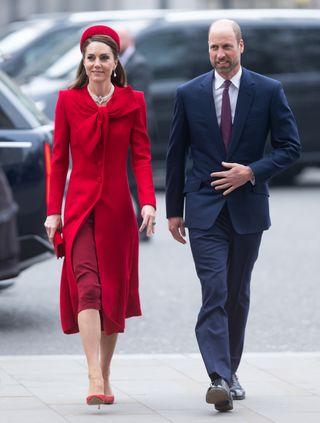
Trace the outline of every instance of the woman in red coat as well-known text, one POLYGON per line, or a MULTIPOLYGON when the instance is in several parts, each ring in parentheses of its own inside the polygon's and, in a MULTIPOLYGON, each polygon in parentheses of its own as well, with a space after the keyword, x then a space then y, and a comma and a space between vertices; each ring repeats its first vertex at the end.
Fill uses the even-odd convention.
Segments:
POLYGON ((60 304, 61 320, 63 331, 68 334, 80 332, 88 364, 89 388, 87 404, 113 403, 114 399, 109 381, 110 364, 116 343, 118 333, 124 331, 125 318, 141 315, 138 287, 138 229, 129 190, 126 168, 128 148, 131 147, 132 165, 138 186, 143 222, 139 231, 146 230, 149 236, 154 232, 155 198, 151 168, 150 145, 146 130, 146 112, 143 93, 134 91, 126 83, 126 76, 118 58, 120 42, 118 34, 111 27, 95 26, 84 31, 79 45, 83 56, 79 66, 76 80, 70 89, 60 92, 56 108, 50 196, 47 219, 45 225, 49 238, 52 242, 55 232, 63 229, 65 253, 61 279, 60 304), (61 209, 69 163, 69 150, 72 157, 72 169, 65 204, 63 226, 61 218, 61 209))

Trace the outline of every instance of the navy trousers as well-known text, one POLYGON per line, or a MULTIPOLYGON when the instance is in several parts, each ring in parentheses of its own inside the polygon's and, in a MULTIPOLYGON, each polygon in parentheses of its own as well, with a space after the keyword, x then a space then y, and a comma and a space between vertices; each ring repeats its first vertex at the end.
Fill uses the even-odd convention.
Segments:
POLYGON ((227 206, 224 206, 213 226, 206 230, 189 228, 189 235, 191 247, 197 273, 201 283, 202 293, 202 306, 199 313, 196 328, 196 335, 200 351, 207 370, 208 374, 217 373, 229 382, 231 378, 231 374, 236 372, 240 362, 243 349, 245 330, 249 308, 250 296, 250 280, 254 264, 257 258, 263 232, 240 235, 234 231, 227 206))

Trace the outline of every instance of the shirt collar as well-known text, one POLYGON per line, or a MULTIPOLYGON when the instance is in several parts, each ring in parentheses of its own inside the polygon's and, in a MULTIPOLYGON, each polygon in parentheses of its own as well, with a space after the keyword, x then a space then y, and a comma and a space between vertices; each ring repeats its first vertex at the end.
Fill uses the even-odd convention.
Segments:
MULTIPOLYGON (((239 70, 231 79, 232 84, 238 89, 239 89, 240 85, 240 81, 242 73, 242 68, 241 66, 239 70)), ((221 77, 218 72, 215 71, 215 78, 214 89, 216 90, 220 88, 223 84, 225 80, 225 79, 221 77)))

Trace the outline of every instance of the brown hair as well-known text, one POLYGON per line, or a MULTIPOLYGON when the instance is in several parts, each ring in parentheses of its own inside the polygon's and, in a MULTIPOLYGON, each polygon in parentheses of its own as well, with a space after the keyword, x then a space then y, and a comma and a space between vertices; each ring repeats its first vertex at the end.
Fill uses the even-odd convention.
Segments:
POLYGON ((81 88, 87 85, 89 81, 85 69, 83 62, 87 46, 92 42, 101 42, 109 46, 111 49, 115 59, 117 60, 117 65, 115 70, 116 76, 112 72, 111 81, 112 83, 120 87, 123 87, 127 85, 127 79, 125 71, 119 59, 118 45, 111 37, 103 35, 95 35, 85 40, 82 47, 82 58, 79 64, 76 75, 76 79, 70 84, 69 89, 81 88))

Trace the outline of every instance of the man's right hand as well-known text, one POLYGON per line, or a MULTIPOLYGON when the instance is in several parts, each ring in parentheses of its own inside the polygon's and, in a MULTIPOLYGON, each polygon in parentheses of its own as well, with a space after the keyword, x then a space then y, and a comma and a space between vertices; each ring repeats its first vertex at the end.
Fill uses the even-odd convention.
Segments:
POLYGON ((175 240, 183 244, 186 244, 185 236, 186 236, 183 218, 181 217, 171 217, 169 218, 168 219, 168 228, 172 235, 175 240))

